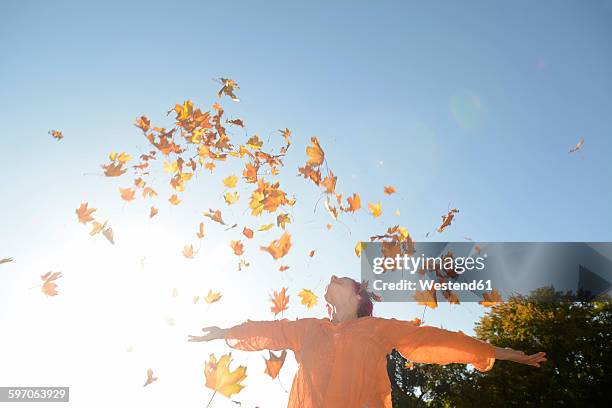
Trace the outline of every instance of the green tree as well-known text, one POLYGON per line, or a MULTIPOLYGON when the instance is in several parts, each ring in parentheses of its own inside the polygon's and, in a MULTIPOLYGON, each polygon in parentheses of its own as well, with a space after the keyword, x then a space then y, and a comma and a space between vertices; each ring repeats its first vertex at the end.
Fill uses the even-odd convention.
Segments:
POLYGON ((505 361, 497 361, 491 371, 484 374, 459 364, 440 366, 414 364, 412 369, 404 368, 406 360, 395 351, 389 356, 388 365, 390 378, 393 385, 392 394, 395 407, 457 407, 518 406, 522 407, 563 406, 590 406, 612 401, 612 303, 609 299, 595 301, 571 294, 556 292, 552 287, 537 289, 528 296, 514 296, 504 303, 493 307, 475 327, 476 336, 500 347, 509 347, 531 353, 546 350, 548 361, 538 368, 521 365, 505 361))

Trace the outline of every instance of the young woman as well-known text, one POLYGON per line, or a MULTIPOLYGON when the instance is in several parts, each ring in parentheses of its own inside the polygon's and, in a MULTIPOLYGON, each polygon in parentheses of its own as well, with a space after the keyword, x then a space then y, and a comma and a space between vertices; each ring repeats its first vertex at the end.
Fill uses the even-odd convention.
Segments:
POLYGON ((479 371, 489 371, 496 360, 508 360, 537 367, 546 360, 545 353, 541 352, 531 355, 508 348, 499 348, 464 334, 428 326, 419 326, 407 321, 372 317, 372 294, 352 278, 332 276, 325 294, 325 299, 331 309, 331 319, 304 318, 293 321, 285 319, 273 321, 251 321, 226 329, 207 327, 201 330, 207 333, 202 336, 189 336, 189 341, 197 342, 224 339, 231 348, 248 351, 292 349, 299 365, 289 397, 288 408, 365 408, 392 407, 386 357, 394 347, 406 358, 414 362, 443 364, 454 363, 472 364, 479 371))

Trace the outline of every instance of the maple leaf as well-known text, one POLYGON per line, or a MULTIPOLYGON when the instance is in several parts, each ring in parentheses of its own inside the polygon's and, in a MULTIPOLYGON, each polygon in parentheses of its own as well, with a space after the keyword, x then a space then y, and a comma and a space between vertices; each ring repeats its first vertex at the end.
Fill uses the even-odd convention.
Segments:
POLYGON ((207 304, 211 304, 220 300, 222 296, 220 292, 213 292, 210 288, 208 292, 208 293, 204 299, 204 300, 207 304))
POLYGON ((134 200, 135 194, 135 190, 134 190, 131 188, 119 188, 119 190, 121 194, 121 198, 124 200, 129 202, 130 201, 134 200))
POLYGON ((283 287, 280 292, 274 291, 274 295, 269 297, 273 304, 271 307, 271 310, 275 316, 284 311, 288 309, 289 297, 291 296, 287 296, 286 293, 287 288, 283 287))
POLYGON ((442 216, 442 222, 441 226, 437 229, 438 233, 442 233, 447 227, 451 225, 451 223, 455 216, 454 214, 460 212, 456 208, 452 208, 447 214, 442 216))
POLYGON ((199 230, 197 234, 196 234, 198 238, 202 239, 204 236, 204 223, 202 222, 200 222, 199 226, 199 230))
POLYGON ((375 218, 379 217, 382 213, 382 207, 380 202, 376 204, 373 204, 368 202, 368 209, 374 218, 375 218))
POLYGON ((277 216, 277 222, 276 220, 277 225, 283 229, 285 229, 285 227, 287 223, 291 223, 291 219, 289 215, 286 213, 282 213, 277 216))
POLYGON ((269 375, 273 379, 277 377, 284 363, 287 354, 287 350, 283 350, 279 356, 278 356, 269 350, 269 358, 267 359, 264 358, 266 366, 265 373, 269 375))
POLYGON ((354 193, 352 197, 347 197, 347 200, 349 207, 344 210, 350 212, 355 212, 361 208, 361 204, 360 197, 357 193, 354 193))
POLYGON ((384 194, 390 195, 394 193, 396 193, 396 189, 392 186, 385 186, 384 189, 384 194))
POLYGON ((41 287, 41 291, 48 296, 54 296, 58 295, 57 288, 56 280, 63 276, 61 272, 48 272, 40 277, 44 281, 41 287))
POLYGON ((238 178, 238 177, 234 175, 230 175, 223 180, 223 185, 226 187, 231 188, 235 188, 237 184, 238 178))
POLYGON ((419 291, 417 290, 414 296, 415 300, 417 300, 418 304, 422 305, 427 306, 433 309, 437 307, 436 293, 435 289, 428 291, 419 291))
POLYGON ((255 150, 261 149, 263 145, 263 141, 260 139, 258 135, 254 135, 247 141, 246 145, 252 149, 255 150))
POLYGON ((256 183, 257 181, 257 173, 258 169, 252 164, 248 162, 245 166, 245 169, 242 174, 247 183, 256 183))
POLYGON ((319 166, 323 163, 324 159, 324 153, 320 146, 319 141, 317 137, 313 136, 311 139, 312 146, 308 146, 306 149, 306 152, 309 158, 307 162, 307 165, 319 166))
POLYGON ((239 256, 243 254, 244 252, 244 247, 240 240, 232 240, 230 244, 230 246, 233 250, 235 255, 239 256))
POLYGON ((254 235, 254 231, 246 227, 244 227, 243 232, 242 232, 244 236, 250 239, 252 239, 254 235))
POLYGON ((193 245, 189 244, 191 245, 185 245, 183 250, 182 253, 184 257, 189 259, 193 259, 194 255, 194 252, 193 245))
POLYGON ((204 213, 204 216, 209 218, 214 221, 221 224, 222 225, 226 225, 226 224, 223 220, 222 215, 220 210, 217 210, 209 209, 209 211, 204 213))
POLYGON ((0 264, 9 263, 7 262, 12 262, 13 260, 13 258, 4 258, 0 259, 0 264))
POLYGON ((92 229, 89 234, 92 236, 97 234, 101 232, 106 226, 108 220, 105 221, 104 224, 99 223, 99 222, 94 220, 92 224, 92 229))
POLYGON ((158 196, 158 193, 153 190, 153 189, 149 187, 145 187, 143 190, 142 194, 143 198, 146 198, 147 196, 153 198, 158 196))
POLYGON ((500 294, 497 290, 498 289, 494 289, 489 293, 482 293, 482 296, 484 300, 479 302, 482 306, 487 307, 491 307, 502 303, 503 301, 500 294))
POLYGON ((147 371, 147 377, 146 381, 143 386, 143 387, 148 385, 152 383, 157 380, 158 380, 158 377, 154 377, 153 375, 153 371, 150 367, 147 371))
POLYGON ((127 169, 123 167, 123 163, 119 162, 117 163, 113 163, 102 165, 101 166, 104 170, 104 172, 105 176, 110 177, 117 177, 122 175, 122 174, 126 173, 127 169))
POLYGON ((149 217, 150 218, 151 218, 157 214, 158 214, 158 210, 155 206, 151 206, 149 217))
POLYGON ((48 133, 54 138, 59 141, 64 138, 64 137, 61 131, 55 130, 50 130, 48 133))
POLYGON ((281 237, 277 240, 272 241, 269 246, 265 247, 266 246, 260 246, 261 250, 268 252, 275 260, 279 259, 285 256, 289 251, 291 247, 291 237, 288 232, 284 232, 281 237))
POLYGON ((93 217, 90 215, 97 209, 93 208, 87 208, 88 204, 88 203, 84 202, 86 203, 81 203, 80 207, 75 210, 76 214, 79 219, 79 222, 85 224, 89 222, 89 221, 93 221, 93 217))
POLYGON ((301 304, 302 304, 306 305, 308 309, 310 309, 316 305, 318 301, 318 298, 311 290, 307 289, 302 289, 298 294, 298 295, 301 299, 301 304))
POLYGON ((576 152, 581 149, 584 143, 584 138, 581 138, 574 147, 569 150, 569 153, 573 153, 576 152))
POLYGON ((178 205, 181 201, 176 194, 173 194, 168 200, 171 204, 176 205, 178 205))
POLYGON ((231 205, 237 202, 239 198, 239 193, 237 192, 226 192, 224 195, 224 199, 227 204, 230 205, 231 205))
POLYGON ((289 269, 290 267, 285 265, 281 265, 279 268, 279 271, 282 272, 283 272, 289 269))
POLYGON ((134 125, 139 128, 144 132, 146 133, 150 128, 150 120, 144 115, 136 119, 134 125))
POLYGON ((222 83, 222 87, 218 92, 218 96, 219 98, 224 94, 231 98, 234 102, 239 102, 239 100, 234 93, 234 89, 241 89, 235 80, 224 78, 219 78, 219 79, 222 83))
POLYGON ((245 387, 241 383, 246 377, 246 367, 240 366, 233 371, 230 371, 229 367, 231 362, 231 353, 222 355, 218 362, 215 355, 211 353, 209 360, 205 364, 205 369, 204 367, 206 381, 205 386, 213 390, 218 392, 227 397, 240 392, 245 387))

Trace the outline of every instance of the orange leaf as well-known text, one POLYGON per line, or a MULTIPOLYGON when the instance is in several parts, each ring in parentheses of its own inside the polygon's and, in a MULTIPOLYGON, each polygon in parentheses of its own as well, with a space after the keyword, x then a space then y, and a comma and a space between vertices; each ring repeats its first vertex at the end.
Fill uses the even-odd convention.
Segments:
POLYGON ((311 138, 312 146, 308 146, 306 149, 306 152, 309 158, 307 164, 318 166, 322 164, 324 160, 324 153, 320 146, 318 138, 313 136, 311 138))
POLYGON ((284 286, 280 292, 274 291, 274 294, 270 298, 273 304, 271 311, 276 315, 288 309, 289 298, 286 294, 287 287, 286 289, 284 286))
POLYGON ((291 237, 288 232, 284 232, 281 237, 277 240, 272 241, 268 247, 260 246, 261 250, 268 252, 275 260, 279 259, 285 256, 289 251, 291 247, 291 237))
POLYGON ((442 216, 442 222, 441 226, 437 229, 438 233, 442 233, 444 229, 451 225, 451 223, 455 216, 454 214, 459 212, 460 211, 455 208, 450 210, 447 214, 442 216))
POLYGON ((500 294, 497 290, 498 289, 494 289, 489 293, 482 293, 482 296, 484 300, 478 303, 485 307, 489 307, 494 306, 498 304, 501 304, 503 301, 500 294))
POLYGON ((223 224, 221 225, 226 225, 222 218, 222 214, 220 210, 215 210, 209 209, 209 212, 204 212, 204 216, 209 218, 218 223, 223 224))
POLYGON ((151 218, 157 214, 158 214, 158 210, 155 206, 151 206, 150 213, 149 217, 151 218))
POLYGON ((289 269, 291 267, 284 265, 283 265, 279 267, 279 271, 282 272, 283 272, 289 269))
POLYGON ((197 237, 201 239, 204 237, 204 223, 202 222, 200 222, 199 226, 199 230, 197 234, 197 237))
POLYGON ((92 213, 96 211, 96 209, 94 208, 86 208, 88 207, 88 203, 86 201, 85 203, 81 203, 80 207, 75 211, 77 215, 79 222, 84 223, 91 221, 95 220, 94 219, 91 215, 92 213))
POLYGON ((233 250, 235 255, 239 256, 243 254, 244 252, 244 247, 240 240, 232 240, 230 244, 230 246, 233 250))
POLYGON ((57 284, 54 282, 62 276, 62 272, 49 272, 41 276, 43 283, 41 289, 44 294, 48 296, 55 296, 58 294, 57 290, 57 284))
POLYGON ((269 359, 264 358, 266 365, 265 373, 269 375, 273 379, 277 377, 284 363, 287 354, 287 350, 283 350, 279 356, 275 355, 272 351, 269 350, 269 359))
POLYGON ((368 203, 368 209, 374 218, 375 218, 379 217, 382 213, 382 207, 380 202, 376 204, 368 203))
POLYGON ((315 250, 311 250, 309 254, 309 258, 310 257, 312 258, 315 254, 315 250))
POLYGON ((384 194, 390 195, 396 192, 396 189, 392 186, 385 186, 384 189, 384 194))
POLYGON ((143 386, 143 387, 148 385, 152 383, 157 380, 158 380, 158 377, 154 377, 153 374, 153 370, 149 368, 147 371, 147 377, 146 381, 143 386))
POLYGON ((254 235, 254 231, 246 227, 244 227, 243 232, 242 232, 244 236, 250 239, 252 239, 254 235))
POLYGON ((433 309, 437 307, 437 303, 435 289, 428 291, 416 291, 414 296, 416 301, 421 305, 427 306, 433 309))
POLYGON ((189 259, 193 259, 194 255, 194 250, 192 245, 191 244, 189 245, 185 245, 183 250, 182 252, 183 256, 189 259))
POLYGON ((121 194, 121 198, 124 200, 129 202, 130 201, 134 200, 135 192, 136 191, 131 188, 119 188, 119 190, 121 194))

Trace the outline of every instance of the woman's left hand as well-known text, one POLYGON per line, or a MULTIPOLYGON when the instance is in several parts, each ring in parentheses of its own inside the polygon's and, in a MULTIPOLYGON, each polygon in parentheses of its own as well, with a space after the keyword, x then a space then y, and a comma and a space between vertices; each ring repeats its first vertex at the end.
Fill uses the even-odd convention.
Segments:
POLYGON ((496 358, 500 360, 505 360, 512 361, 523 364, 538 367, 540 367, 540 364, 547 361, 545 352, 539 352, 534 354, 528 355, 521 351, 516 350, 509 348, 502 348, 496 347, 496 358))

